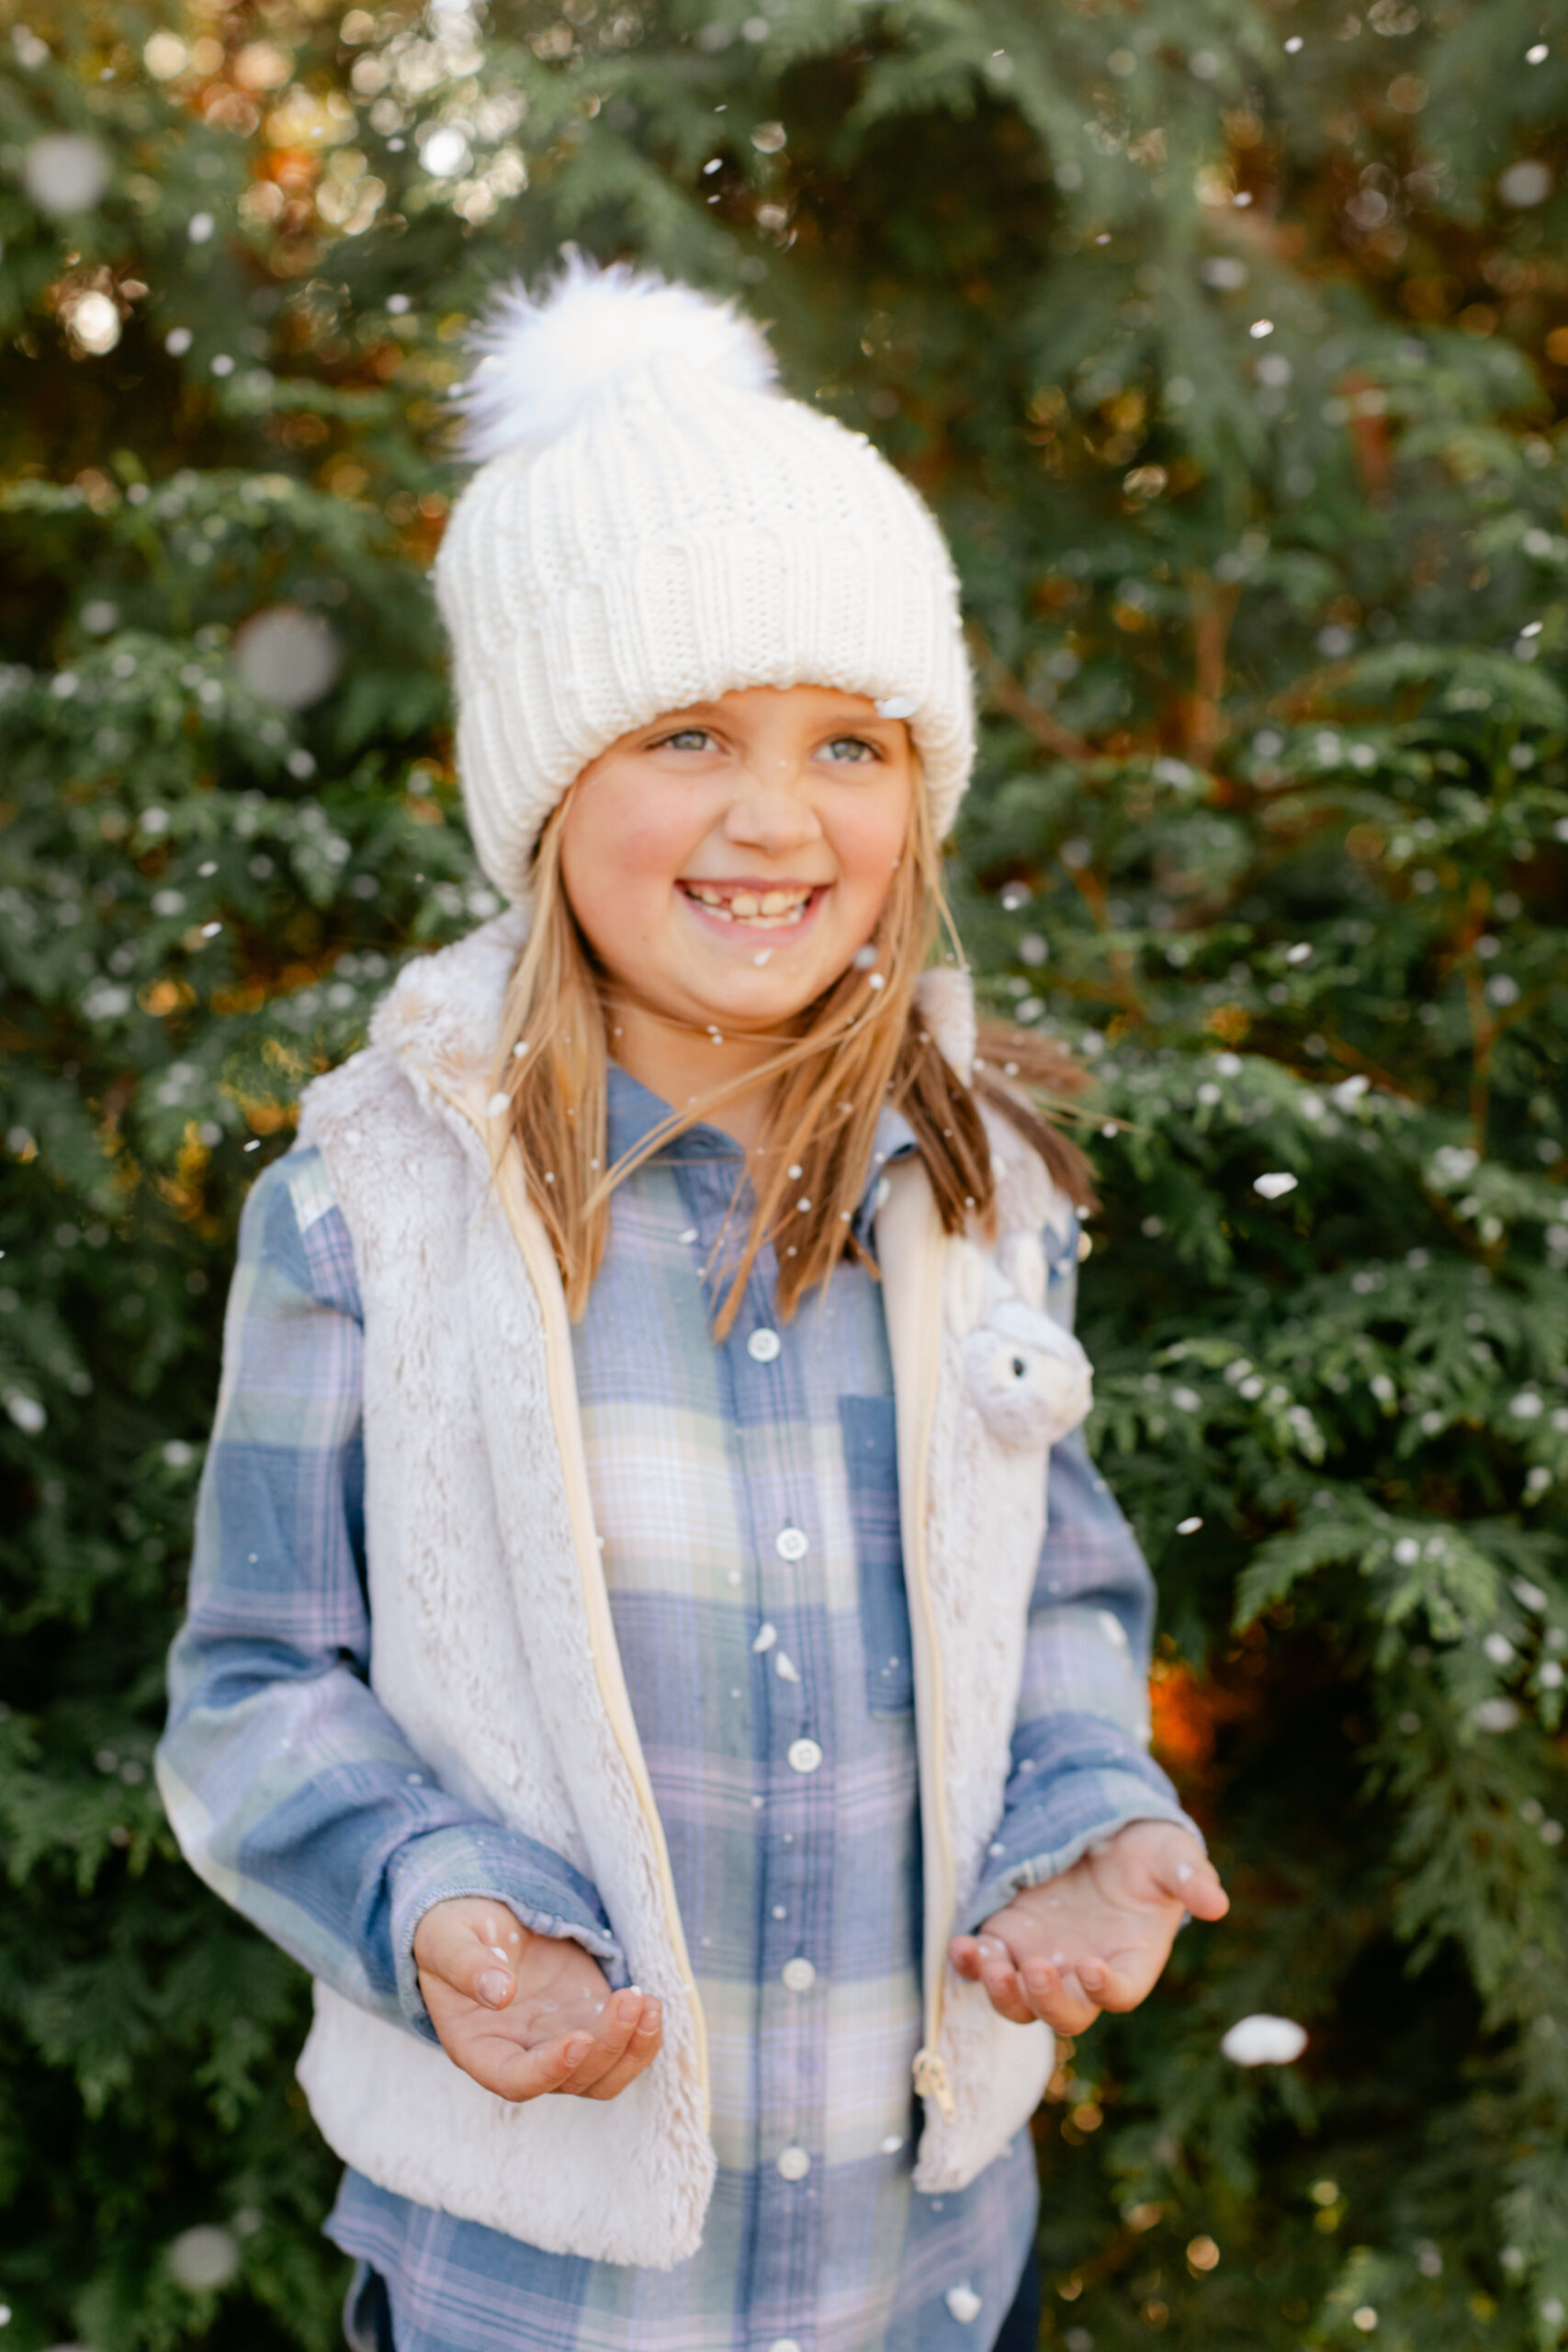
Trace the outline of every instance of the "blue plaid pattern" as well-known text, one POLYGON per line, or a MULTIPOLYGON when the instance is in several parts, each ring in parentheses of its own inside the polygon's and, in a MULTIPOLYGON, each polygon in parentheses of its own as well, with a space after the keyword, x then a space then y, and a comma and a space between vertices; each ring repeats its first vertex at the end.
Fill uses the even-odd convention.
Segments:
MULTIPOLYGON (((558 2256, 397 2198, 350 2170, 327 2229, 358 2262, 349 2339, 375 2343, 358 2310, 371 2271, 385 2278, 398 2352, 942 2352, 992 2345, 1030 2252, 1036 2188, 1026 2134, 964 2194, 915 2195, 909 2065, 920 2037, 920 1873, 915 1733, 894 1464, 891 1373, 877 1284, 849 1264, 784 1328, 775 1323, 773 1256, 760 1257, 731 1337, 716 1346, 709 1321, 743 1160, 730 1139, 703 1127, 663 1149, 615 1194, 609 1250, 573 1345, 589 1469, 618 1639, 710 2031, 718 2181, 700 2254, 668 2274, 558 2256), (792 1772, 784 1752, 806 1735, 825 1751, 818 1772, 792 1772), (961 2324, 945 2300, 960 2285, 981 2296, 979 2318, 961 2324), (783 2179, 776 2160, 786 2144, 810 2155, 805 2178, 783 2179)), ((319 1152, 296 1148, 265 1172, 247 1204, 228 1323, 222 1395, 202 1485, 188 1620, 175 1646, 163 1768, 201 1808, 209 1874, 225 1895, 317 1975, 429 2038, 411 1956, 414 1929, 432 1903, 465 1892, 501 1897, 536 1932, 577 1937, 623 1983, 626 1967, 593 1887, 558 1856, 448 1799, 368 1689, 359 1396, 362 1327, 347 1231, 319 1152)), ((1182 1818, 1142 1738, 1152 1586, 1127 1527, 1077 1437, 1055 1450, 1008 1794, 986 1882, 962 1928, 1134 1817, 1182 1818)), ((610 1091, 611 1153, 630 1149, 665 1108, 618 1069, 610 1091)), ((890 1114, 871 1177, 913 1139, 890 1114)), ((1055 1250, 1054 1279, 1070 1283, 1076 1237, 1055 1250)))

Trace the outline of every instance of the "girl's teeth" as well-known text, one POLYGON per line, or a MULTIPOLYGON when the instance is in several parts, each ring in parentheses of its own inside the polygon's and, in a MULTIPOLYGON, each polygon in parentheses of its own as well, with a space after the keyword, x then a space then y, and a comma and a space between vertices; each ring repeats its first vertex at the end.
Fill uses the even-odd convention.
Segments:
POLYGON ((721 920, 744 922, 752 927, 782 928, 801 919, 809 902, 811 893, 793 894, 775 889, 760 894, 740 890, 727 898, 717 888, 699 884, 687 886, 689 894, 710 913, 721 920))

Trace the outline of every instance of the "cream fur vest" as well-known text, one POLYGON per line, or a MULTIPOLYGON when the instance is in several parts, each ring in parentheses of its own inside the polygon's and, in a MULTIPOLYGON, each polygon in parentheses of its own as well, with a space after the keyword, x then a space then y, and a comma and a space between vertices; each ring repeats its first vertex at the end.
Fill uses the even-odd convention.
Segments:
MULTIPOLYGON (((373 1689, 446 1787, 483 1814, 544 1840, 595 1883, 636 1981, 664 2004, 665 2044, 654 2066, 613 2103, 563 2098, 512 2106, 482 2089, 432 2046, 321 1985, 299 2073, 317 2122, 337 2154, 387 2188, 558 2253, 668 2268, 697 2250, 713 2182, 705 2029, 665 1845, 622 1670, 594 1533, 563 1292, 511 1145, 491 1183, 490 1068, 504 989, 523 933, 512 910, 455 946, 407 967, 376 1015, 368 1048, 309 1089, 299 1134, 323 1151, 353 1240, 365 1314, 364 1406, 373 1689)), ((977 1885, 1002 1804, 1032 1582, 1043 1526, 1048 1448, 1088 1408, 1088 1370, 1078 1347, 1044 1313, 1042 1230, 1070 1213, 1032 1155, 998 1128, 999 1241, 944 1239, 919 1163, 894 1163, 876 1227, 896 1385, 903 1537, 914 1647, 924 1857, 926 2030, 914 2077, 926 2104, 915 2185, 934 2192, 964 2187, 995 2159, 1038 2104, 1053 2059, 1047 2029, 1003 2023, 944 1958, 954 1917, 977 1885)), ((972 1007, 960 974, 923 981, 923 1009, 952 1063, 966 1071, 973 1051, 972 1007)))

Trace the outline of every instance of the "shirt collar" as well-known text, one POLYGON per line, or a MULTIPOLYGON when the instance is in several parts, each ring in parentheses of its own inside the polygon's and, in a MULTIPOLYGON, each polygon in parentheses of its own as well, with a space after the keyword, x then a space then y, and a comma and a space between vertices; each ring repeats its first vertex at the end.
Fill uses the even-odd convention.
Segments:
MULTIPOLYGON (((611 1166, 640 1146, 649 1134, 670 1115, 671 1106, 614 1061, 607 1073, 607 1150, 611 1166)), ((885 1107, 878 1121, 872 1159, 860 1207, 862 1217, 887 1164, 910 1154, 917 1148, 915 1135, 903 1113, 885 1107)), ((653 1158, 730 1161, 739 1170, 745 1159, 740 1146, 729 1136, 709 1125, 700 1123, 661 1147, 653 1158)))

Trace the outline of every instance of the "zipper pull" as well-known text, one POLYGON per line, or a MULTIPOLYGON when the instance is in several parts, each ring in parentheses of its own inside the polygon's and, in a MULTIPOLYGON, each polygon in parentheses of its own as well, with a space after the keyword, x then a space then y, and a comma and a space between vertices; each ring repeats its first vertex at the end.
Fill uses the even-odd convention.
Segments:
POLYGON ((923 2047, 916 2055, 913 2064, 914 2087, 919 2097, 935 2102, 945 2122, 951 2124, 955 2120, 956 2110, 944 2062, 935 2050, 923 2047))

